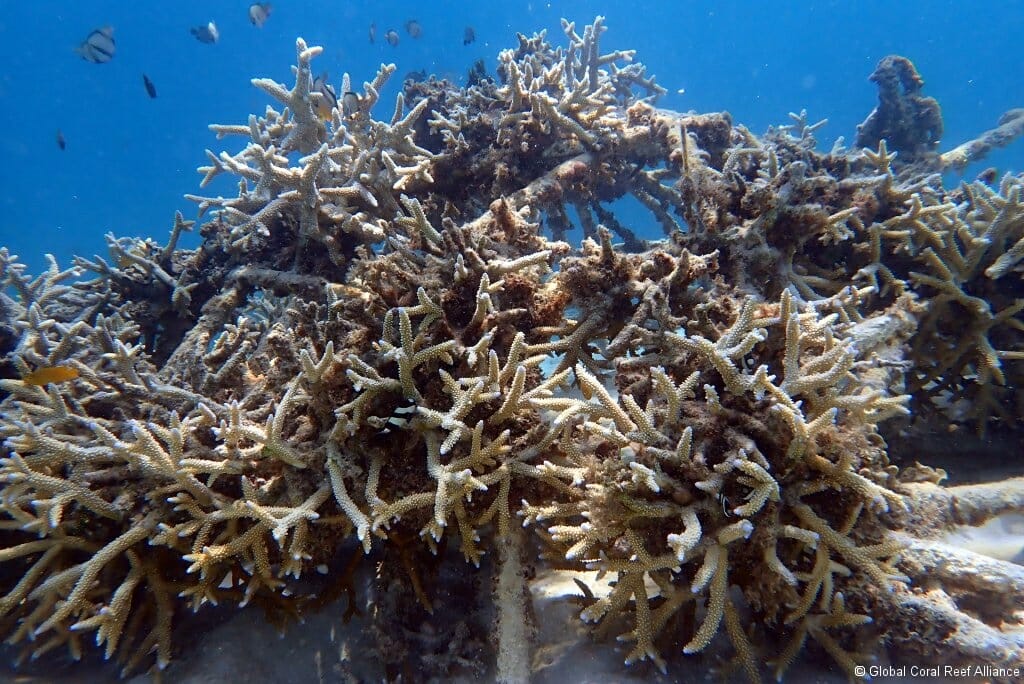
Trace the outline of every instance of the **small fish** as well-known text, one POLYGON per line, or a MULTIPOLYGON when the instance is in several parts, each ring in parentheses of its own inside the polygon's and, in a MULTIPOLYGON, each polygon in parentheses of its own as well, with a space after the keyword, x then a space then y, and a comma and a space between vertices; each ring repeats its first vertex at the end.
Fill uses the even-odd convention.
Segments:
POLYGON ((377 433, 383 435, 391 433, 390 427, 394 427, 404 429, 409 425, 411 418, 415 417, 417 410, 415 406, 400 406, 394 409, 391 416, 387 418, 376 417, 381 429, 377 433))
POLYGON ((418 21, 413 18, 405 23, 405 28, 407 32, 413 39, 417 39, 421 37, 423 32, 422 27, 418 21))
POLYGON ((262 28, 264 24, 270 16, 273 6, 269 3, 254 3, 249 6, 248 13, 249 18, 252 24, 258 28, 262 28))
POLYGON ((206 44, 215 44, 219 39, 219 32, 215 23, 211 20, 208 24, 201 26, 197 26, 190 29, 190 33, 200 42, 206 44))
POLYGON ((399 34, 393 29, 389 29, 384 36, 386 42, 393 47, 396 47, 399 43, 399 34))
POLYGON ((146 74, 142 74, 145 89, 150 98, 157 99, 157 92, 153 83, 146 74))
POLYGON ((40 368, 25 375, 21 379, 27 385, 41 386, 51 383, 57 383, 69 381, 79 377, 79 373, 75 368, 64 365, 54 365, 40 368))
POLYGON ((464 46, 468 45, 474 42, 476 38, 474 28, 471 26, 467 26, 464 31, 463 42, 464 46))
POLYGON ((375 44, 376 34, 376 23, 371 23, 368 31, 369 41, 371 44, 375 44))
POLYGON ((333 110, 337 108, 338 102, 336 92, 332 86, 328 82, 328 74, 325 72, 314 79, 311 88, 312 92, 318 93, 322 96, 316 100, 315 109, 318 116, 324 121, 330 121, 333 117, 333 110))
POLYGON ((350 90, 344 92, 342 98, 342 110, 345 117, 350 118, 354 116, 358 111, 360 102, 360 98, 358 94, 350 90))
POLYGON ((998 169, 995 167, 988 167, 979 173, 976 180, 986 184, 991 185, 998 179, 998 169))
POLYGON ((110 25, 93 30, 87 37, 75 50, 84 60, 96 64, 108 63, 114 56, 116 48, 113 36, 114 30, 110 25))
POLYGON ((61 130, 59 128, 56 133, 56 142, 60 150, 64 151, 66 148, 66 140, 61 130))

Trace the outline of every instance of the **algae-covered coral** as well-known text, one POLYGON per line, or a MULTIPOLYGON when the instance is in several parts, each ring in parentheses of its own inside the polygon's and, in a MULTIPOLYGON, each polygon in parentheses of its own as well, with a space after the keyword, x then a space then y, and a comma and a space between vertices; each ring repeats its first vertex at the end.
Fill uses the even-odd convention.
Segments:
MULTIPOLYGON (((942 663, 1022 666, 1020 570, 994 561, 976 576, 979 561, 931 541, 941 530, 1024 508, 1022 481, 943 489, 936 469, 892 464, 881 429, 896 422, 1020 433, 1024 371, 1024 212, 1019 175, 946 189, 940 172, 960 162, 933 149, 941 123, 909 61, 890 57, 875 74, 899 67, 930 116, 923 131, 881 104, 862 129, 873 147, 819 152, 805 114, 759 138, 723 114, 683 114, 655 108, 662 90, 628 51, 601 52, 602 18, 581 32, 564 21, 565 46, 554 48, 543 32, 500 54, 497 82, 407 81, 389 120, 374 117, 391 64, 356 92, 346 74, 344 107, 322 122, 310 66, 321 50, 298 39, 294 86, 253 80, 276 104, 243 125, 213 125, 218 137, 242 138, 241 152, 208 153, 204 182, 222 173, 239 177, 237 197, 192 196, 205 217, 198 250, 175 247, 189 223, 178 214, 169 243, 108 236, 111 260, 95 257, 32 278, 8 251, 0 252, 6 369, 1 409, 0 629, 33 658, 59 647, 79 656, 87 635, 129 670, 172 661, 171 626, 209 604, 260 604, 272 614, 299 614, 310 605, 299 578, 316 566, 347 581, 339 550, 355 547, 407 581, 406 600, 382 601, 374 612, 383 676, 395 676, 403 615, 436 608, 440 563, 464 577, 493 569, 497 645, 480 666, 506 682, 530 676, 529 615, 522 604, 528 568, 586 569, 611 582, 603 593, 584 583, 580 618, 627 643, 622 658, 668 671, 723 637, 749 679, 784 673, 803 653, 826 654, 852 674, 882 653, 865 649, 864 632, 942 663), (611 204, 628 194, 649 211, 643 219, 616 217, 611 204), (27 381, 32 370, 58 367, 74 378, 45 385, 27 381), (641 240, 644 223, 662 227, 664 240, 641 240), (565 241, 574 218, 584 233, 580 246, 565 241)), ((431 629, 444 635, 457 629, 438 617, 431 629)))

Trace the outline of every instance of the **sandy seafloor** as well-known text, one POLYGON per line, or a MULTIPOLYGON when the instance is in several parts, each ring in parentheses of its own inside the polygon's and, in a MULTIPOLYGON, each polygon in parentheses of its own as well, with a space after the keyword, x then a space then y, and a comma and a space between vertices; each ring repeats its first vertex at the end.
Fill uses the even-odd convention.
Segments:
MULTIPOLYGON (((148 684, 155 681, 177 684, 208 684, 227 682, 294 684, 368 683, 385 681, 375 659, 366 655, 375 648, 365 617, 355 616, 346 625, 342 619, 348 601, 344 597, 279 634, 257 607, 200 612, 200 617, 178 617, 175 632, 175 658, 158 679, 144 673, 127 680, 131 684, 148 684)), ((723 681, 718 668, 732 655, 728 639, 721 632, 712 647, 698 656, 670 657, 670 672, 665 676, 648 662, 628 667, 622 662, 632 646, 609 639, 599 643, 588 636, 588 627, 577 618, 581 605, 572 598, 580 594, 569 572, 539 572, 530 583, 537 629, 534 653, 534 684, 690 683, 723 681)), ((951 484, 991 481, 1021 474, 1024 447, 992 435, 982 439, 967 434, 941 435, 889 435, 891 451, 908 465, 918 460, 948 469, 951 484)), ((117 670, 88 649, 86 661, 73 664, 60 657, 12 671, 9 664, 15 652, 6 646, 0 653, 0 684, 16 683, 93 684, 117 681, 117 670)), ((963 548, 1024 566, 1024 515, 1014 514, 993 520, 981 528, 965 528, 951 532, 945 540, 963 548)), ((491 567, 485 556, 476 595, 433 595, 437 610, 433 618, 418 610, 424 622, 402 626, 430 651, 443 652, 449 643, 435 636, 427 620, 455 619, 486 605, 491 567)), ((786 676, 785 682, 836 684, 848 681, 844 673, 819 650, 806 647, 786 676)), ((483 628, 466 636, 465 642, 480 644, 479 653, 489 663, 478 672, 465 667, 443 679, 423 680, 417 677, 416 661, 408 664, 413 677, 391 681, 439 681, 460 683, 493 681, 491 633, 483 628)), ((355 583, 360 603, 372 594, 374 563, 362 563, 355 583)), ((923 677, 877 677, 872 681, 894 684, 977 680, 923 677)), ((435 585, 443 588, 445 568, 461 572, 461 556, 453 554, 435 585)), ((481 612, 473 621, 488 625, 491 616, 481 612)), ((579 573, 595 591, 600 591, 592 578, 579 573)), ((746 681, 738 671, 727 681, 746 681)), ((358 549, 345 548, 345 558, 358 549)), ((772 679, 767 668, 763 673, 766 681, 772 679)))

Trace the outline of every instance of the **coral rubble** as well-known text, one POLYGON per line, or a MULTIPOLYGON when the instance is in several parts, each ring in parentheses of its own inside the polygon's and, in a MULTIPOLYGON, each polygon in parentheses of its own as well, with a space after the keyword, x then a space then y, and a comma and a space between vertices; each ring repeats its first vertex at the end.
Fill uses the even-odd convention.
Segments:
POLYGON ((623 642, 626 665, 649 661, 664 672, 726 638, 743 673, 758 681, 765 659, 780 677, 802 653, 826 654, 851 674, 883 653, 866 651, 866 633, 945 663, 1024 666, 1024 649, 1012 630, 1023 609, 1020 572, 941 546, 940 532, 1024 508, 1019 479, 966 488, 943 488, 939 470, 893 463, 883 435, 888 424, 1021 432, 1024 407, 1024 178, 944 188, 941 171, 1019 134, 1015 117, 950 158, 936 152, 942 117, 908 59, 887 57, 875 72, 881 103, 858 133, 858 148, 819 152, 806 112, 760 138, 722 114, 680 114, 655 107, 662 90, 628 50, 602 52, 603 19, 580 31, 563 21, 566 45, 555 49, 542 32, 499 54, 497 82, 481 77, 465 89, 437 79, 406 82, 389 120, 373 115, 393 64, 357 91, 346 74, 343 107, 324 123, 310 68, 321 49, 298 40, 294 86, 255 79, 275 104, 243 125, 212 125, 215 134, 244 140, 240 153, 209 152, 203 183, 222 173, 239 177, 236 197, 193 196, 207 221, 197 250, 177 249, 178 235, 193 226, 178 214, 168 243, 108 236, 111 260, 95 257, 30 278, 14 256, 0 250, 0 309, 6 368, 0 419, 0 630, 32 658, 62 646, 78 658, 87 634, 129 670, 172 661, 172 625, 208 605, 257 603, 278 617, 311 609, 299 576, 321 567, 357 602, 345 549, 379 559, 378 581, 391 588, 372 614, 382 672, 393 677, 413 642, 447 642, 447 652, 422 659, 427 674, 472 667, 468 622, 437 619, 415 637, 397 627, 405 615, 444 615, 437 604, 482 567, 493 569, 496 648, 489 661, 502 682, 528 677, 532 628, 525 594, 530 567, 588 570, 614 581, 603 594, 581 582, 581 619, 623 642), (69 381, 39 385, 16 378, 58 364, 75 372, 69 381), (629 195, 650 213, 643 219, 616 217, 614 202, 629 195), (578 248, 566 241, 574 224, 583 230, 578 248))

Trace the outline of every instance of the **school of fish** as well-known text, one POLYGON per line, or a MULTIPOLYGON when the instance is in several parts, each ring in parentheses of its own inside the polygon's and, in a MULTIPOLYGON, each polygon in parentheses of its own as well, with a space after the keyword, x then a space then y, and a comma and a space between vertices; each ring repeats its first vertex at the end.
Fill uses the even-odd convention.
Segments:
MULTIPOLYGON (((113 26, 107 25, 91 30, 74 51, 84 60, 93 64, 105 64, 110 62, 116 54, 116 44, 113 26)), ((316 112, 325 121, 330 121, 339 103, 337 92, 329 82, 327 74, 323 73, 314 79, 312 90, 319 95, 315 104, 316 112)), ((199 43, 210 45, 219 43, 221 33, 213 20, 190 27, 189 32, 199 43)), ((271 16, 274 8, 270 2, 251 3, 246 13, 252 26, 262 29, 271 16)), ((342 114, 347 117, 359 106, 359 96, 350 90, 342 92, 342 114)), ((416 19, 408 19, 404 25, 405 31, 413 39, 422 38, 424 31, 422 24, 416 19)), ((157 87, 147 74, 143 73, 142 78, 144 89, 150 99, 157 99, 157 87)), ((384 41, 393 48, 400 44, 399 32, 390 27, 383 35, 384 41)), ((475 29, 471 26, 466 26, 463 33, 462 44, 466 46, 476 41, 475 29)), ((63 132, 59 128, 54 138, 61 151, 67 150, 67 141, 63 132)), ((369 43, 375 44, 377 36, 377 26, 374 21, 368 28, 369 43)))

